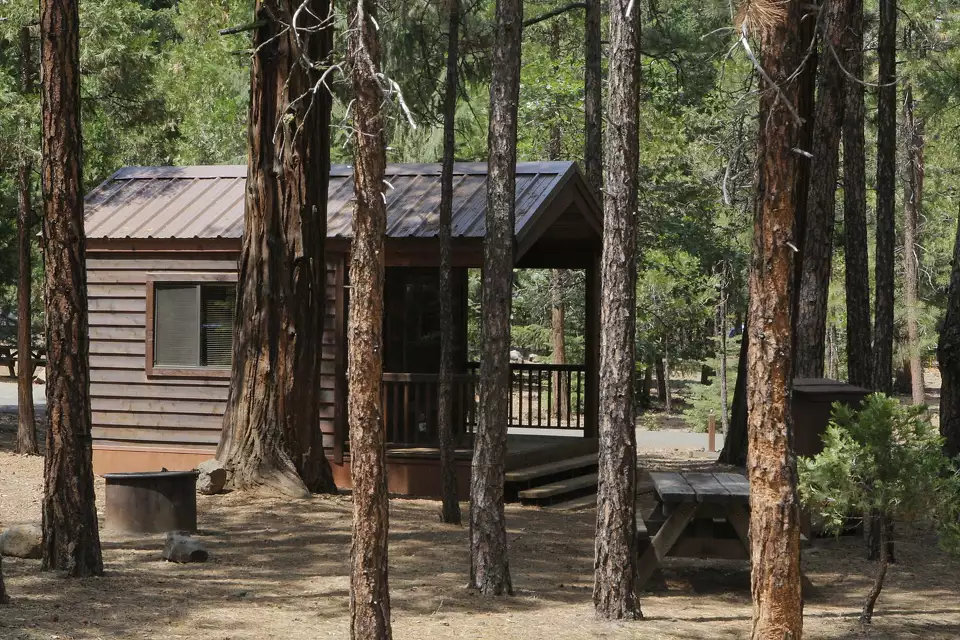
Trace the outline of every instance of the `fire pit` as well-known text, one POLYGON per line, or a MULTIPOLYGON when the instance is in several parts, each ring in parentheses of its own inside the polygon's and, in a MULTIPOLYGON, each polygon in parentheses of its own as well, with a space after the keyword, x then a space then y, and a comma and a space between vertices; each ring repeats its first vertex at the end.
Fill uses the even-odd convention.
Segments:
POLYGON ((184 531, 195 532, 197 527, 196 504, 196 471, 161 471, 159 472, 117 473, 105 474, 106 488, 106 528, 124 532, 147 533, 174 531, 184 531))

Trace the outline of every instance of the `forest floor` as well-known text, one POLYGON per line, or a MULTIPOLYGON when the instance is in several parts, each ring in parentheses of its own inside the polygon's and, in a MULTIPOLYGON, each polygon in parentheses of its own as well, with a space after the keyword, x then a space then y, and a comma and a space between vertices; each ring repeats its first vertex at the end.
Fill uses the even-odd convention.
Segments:
MULTIPOLYGON (((13 604, 0 610, 0 637, 5 640, 202 638, 206 640, 347 638, 349 630, 349 567, 351 504, 350 496, 317 497, 310 500, 284 500, 230 494, 198 498, 200 534, 211 553, 206 564, 178 565, 160 560, 163 535, 124 535, 108 531, 101 532, 106 573, 103 578, 67 580, 39 571, 40 561, 4 558, 3 567, 13 604)), ((747 637, 751 618, 749 570, 747 563, 670 561, 655 589, 642 597, 644 621, 625 623, 595 622, 591 604, 595 511, 567 513, 507 505, 511 570, 516 594, 513 598, 481 598, 467 588, 467 528, 439 524, 434 501, 395 499, 391 501, 390 570, 393 627, 396 638, 565 640, 574 638, 727 639, 747 637)), ((891 568, 873 625, 863 632, 856 619, 874 567, 863 558, 863 542, 853 537, 818 540, 804 552, 803 566, 815 589, 805 597, 805 636, 809 638, 955 638, 960 636, 960 563, 937 550, 935 537, 923 530, 910 530, 898 540, 898 563, 891 568)), ((40 520, 42 459, 10 454, 15 416, 0 414, 0 526, 40 520)), ((640 464, 643 469, 707 468, 713 462, 671 450, 642 452, 640 464)), ((103 480, 97 479, 98 507, 102 517, 103 480)), ((640 493, 640 509, 650 508, 651 495, 640 493)))

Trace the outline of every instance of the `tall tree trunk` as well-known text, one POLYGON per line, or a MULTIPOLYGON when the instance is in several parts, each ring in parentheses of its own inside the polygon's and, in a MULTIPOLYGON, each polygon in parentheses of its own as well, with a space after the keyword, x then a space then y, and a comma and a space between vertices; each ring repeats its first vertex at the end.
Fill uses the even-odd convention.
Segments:
POLYGON ((6 591, 3 577, 2 568, 2 556, 0 556, 0 605, 4 605, 9 603, 9 597, 6 591))
POLYGON ((452 272, 452 222, 453 174, 455 155, 455 118, 457 101, 460 9, 459 0, 449 0, 447 61, 444 102, 444 138, 439 225, 440 258, 439 281, 441 344, 438 398, 438 415, 440 451, 441 496, 442 500, 441 521, 450 524, 461 524, 461 514, 458 497, 455 451, 456 442, 453 423, 454 332, 452 272))
MULTIPOLYGON (((565 310, 564 290, 567 285, 567 271, 562 269, 552 269, 551 274, 551 326, 552 358, 553 364, 566 364, 565 324, 565 310)), ((566 384, 566 376, 558 370, 552 377, 552 405, 549 409, 557 418, 558 422, 566 422, 570 417, 569 391, 566 384)), ((549 160, 560 160, 562 156, 562 131, 558 117, 561 108, 559 95, 554 97, 555 107, 554 121, 551 127, 547 156, 549 160)), ((559 72, 558 66, 561 54, 560 22, 553 21, 550 39, 550 54, 555 63, 555 71, 559 72)))
POLYGON ((904 112, 906 156, 906 181, 904 197, 904 249, 905 293, 908 339, 909 363, 913 404, 923 404, 925 400, 925 390, 920 352, 917 312, 918 300, 918 260, 917 227, 922 198, 923 160, 923 123, 915 118, 911 86, 907 85, 904 112))
POLYGON ((80 120, 79 18, 77 0, 41 0, 42 185, 44 212, 45 313, 48 371, 46 386, 47 443, 44 470, 42 569, 64 571, 72 578, 103 574, 92 467, 87 290, 83 223, 82 148, 80 120))
POLYGON ((594 189, 595 195, 602 200, 603 167, 602 162, 602 115, 601 111, 602 93, 601 0, 587 0, 585 12, 585 38, 584 99, 585 133, 584 163, 585 177, 589 186, 594 189))
POLYGON ((672 397, 670 379, 671 374, 670 367, 669 339, 664 338, 663 361, 664 385, 665 394, 664 395, 664 409, 666 414, 672 414, 672 397))
MULTIPOLYGON (((864 88, 860 82, 847 81, 844 88, 843 157, 845 264, 845 285, 847 317, 846 337, 847 343, 848 379, 851 384, 867 388, 872 388, 872 366, 870 295, 866 210, 865 123, 864 88)), ((849 4, 848 27, 843 35, 842 47, 837 52, 845 62, 846 70, 858 80, 863 78, 863 0, 846 0, 849 4)))
POLYGON ((232 375, 217 458, 227 467, 230 487, 240 490, 258 490, 296 497, 335 490, 330 467, 324 453, 318 418, 320 410, 320 354, 323 329, 326 271, 325 255, 327 186, 329 171, 329 140, 330 94, 324 90, 310 91, 320 76, 316 66, 326 63, 332 47, 332 28, 315 29, 329 12, 329 2, 310 0, 307 11, 299 11, 296 31, 286 29, 300 5, 299 0, 258 0, 255 14, 266 23, 254 32, 248 131, 248 169, 244 226, 237 298, 232 375))
POLYGON ((718 355, 721 409, 721 426, 724 434, 728 434, 729 421, 727 362, 727 324, 726 319, 727 307, 726 280, 721 283, 720 299, 716 315, 718 346, 718 355))
POLYGON ((753 638, 801 638, 802 608, 800 584, 799 514, 790 402, 792 379, 792 343, 791 292, 793 284, 793 251, 790 245, 795 227, 797 156, 793 151, 801 126, 788 107, 796 108, 799 90, 789 81, 803 57, 799 28, 802 14, 801 3, 794 0, 775 8, 762 24, 745 24, 744 30, 760 30, 763 69, 777 87, 765 86, 760 101, 759 163, 752 261, 749 283, 750 296, 747 397, 748 401, 748 470, 751 492, 750 534, 752 566, 753 638))
POLYGON ((952 458, 960 455, 960 223, 958 223, 955 240, 946 312, 938 342, 937 354, 939 367, 942 379, 940 401, 940 432, 944 439, 945 454, 952 458))
POLYGON ((658 354, 655 361, 654 367, 656 376, 658 399, 661 403, 665 403, 667 392, 667 383, 664 368, 664 359, 662 355, 658 354))
POLYGON ((360 640, 392 638, 388 581, 388 535, 389 523, 384 431, 381 406, 384 278, 384 245, 386 230, 386 206, 383 192, 386 163, 386 142, 380 105, 384 98, 380 91, 380 46, 378 40, 375 3, 371 0, 357 0, 348 4, 348 57, 354 97, 354 188, 355 198, 350 273, 352 286, 348 334, 348 415, 351 449, 351 474, 353 485, 353 545, 351 551, 351 637, 360 640))
POLYGON ((802 378, 822 378, 824 373, 825 341, 829 287, 830 282, 840 137, 844 108, 843 98, 844 76, 830 49, 840 53, 848 21, 849 0, 834 0, 825 4, 823 48, 825 53, 819 64, 819 78, 811 150, 814 159, 810 164, 810 181, 808 190, 797 311, 795 340, 796 344, 795 375, 802 378))
POLYGON ((730 423, 724 438, 724 445, 718 458, 719 462, 741 467, 746 465, 748 440, 746 387, 747 375, 748 327, 744 326, 739 352, 737 374, 730 412, 730 423))
MULTIPOLYGON (((796 324, 800 315, 798 309, 800 298, 797 294, 801 288, 803 257, 805 253, 808 201, 813 163, 808 155, 813 145, 816 106, 817 72, 819 66, 818 43, 819 34, 818 1, 801 8, 802 16, 798 27, 803 60, 798 67, 795 81, 798 86, 796 109, 801 121, 794 149, 801 151, 796 162, 797 178, 794 185, 795 217, 794 242, 797 249, 794 258, 794 271, 792 275, 793 294, 791 304, 793 331, 796 336, 796 324)), ((798 344, 795 339, 791 347, 794 361, 797 353, 798 344)))
POLYGON ((896 40, 897 0, 879 0, 878 52, 879 74, 877 133, 877 179, 875 283, 876 289, 875 306, 873 388, 888 395, 892 393, 893 367, 894 295, 895 288, 894 275, 896 175, 896 40))
POLYGON ((507 426, 510 391, 509 347, 514 250, 517 120, 521 47, 522 0, 497 0, 490 94, 489 145, 489 161, 482 289, 481 358, 479 379, 480 399, 472 465, 470 526, 471 554, 470 584, 484 595, 513 594, 509 569, 504 508, 504 468, 507 446, 507 426))
MULTIPOLYGON (((36 435, 35 412, 33 397, 33 374, 31 308, 31 289, 32 279, 31 256, 31 231, 33 214, 31 203, 31 185, 32 163, 25 152, 18 168, 18 204, 17 227, 18 249, 18 304, 17 309, 18 327, 17 350, 18 400, 18 427, 16 453, 37 455, 39 453, 36 435)), ((31 46, 30 27, 22 26, 19 33, 20 55, 20 77, 21 91, 25 96, 32 93, 33 64, 31 60, 31 46)))
MULTIPOLYGON (((553 353, 553 364, 561 365, 566 363, 565 346, 565 304, 563 295, 567 280, 567 271, 560 269, 554 269, 551 273, 551 330, 553 353)), ((570 420, 570 393, 564 373, 557 370, 553 375, 553 390, 551 411, 560 423, 570 420)))
POLYGON ((600 442, 598 476, 594 603, 596 617, 603 619, 636 619, 642 617, 639 601, 635 593, 636 551, 636 422, 634 402, 636 311, 636 219, 638 203, 639 157, 640 4, 630 0, 610 0, 610 33, 606 148, 603 241, 601 268, 599 431, 600 442))
POLYGON ((652 383, 652 366, 646 365, 643 370, 643 378, 640 391, 640 401, 639 405, 641 409, 647 409, 650 405, 650 394, 652 383))

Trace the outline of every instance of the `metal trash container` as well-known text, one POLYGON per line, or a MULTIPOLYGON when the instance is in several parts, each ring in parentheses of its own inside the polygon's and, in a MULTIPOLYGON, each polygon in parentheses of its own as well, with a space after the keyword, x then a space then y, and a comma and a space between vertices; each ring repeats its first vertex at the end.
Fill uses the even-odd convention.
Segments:
POLYGON ((797 456, 812 457, 823 450, 822 438, 831 417, 832 404, 838 401, 855 409, 859 407, 863 399, 872 392, 863 388, 839 381, 821 378, 796 378, 793 385, 792 414, 794 425, 794 447, 797 456))
POLYGON ((104 474, 106 489, 106 528, 122 532, 141 533, 157 533, 171 531, 182 531, 197 532, 196 488, 197 470, 185 471, 171 471, 104 474))

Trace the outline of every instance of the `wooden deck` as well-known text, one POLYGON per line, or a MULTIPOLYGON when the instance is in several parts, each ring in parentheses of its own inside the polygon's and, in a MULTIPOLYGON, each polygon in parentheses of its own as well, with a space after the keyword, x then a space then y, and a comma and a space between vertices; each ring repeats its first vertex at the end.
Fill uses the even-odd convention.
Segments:
MULTIPOLYGON (((387 457, 388 489, 392 494, 416 497, 437 497, 439 493, 439 449, 434 447, 388 448, 387 457)), ((579 437, 529 435, 509 435, 507 442, 507 456, 504 467, 507 472, 594 454, 598 451, 598 440, 579 437)), ((468 498, 470 470, 473 452, 471 448, 457 448, 456 453, 459 492, 462 500, 468 498)), ((350 475, 350 456, 347 450, 341 464, 332 463, 337 487, 348 488, 352 486, 350 475)))

